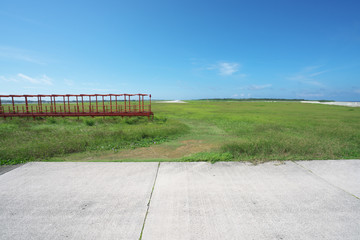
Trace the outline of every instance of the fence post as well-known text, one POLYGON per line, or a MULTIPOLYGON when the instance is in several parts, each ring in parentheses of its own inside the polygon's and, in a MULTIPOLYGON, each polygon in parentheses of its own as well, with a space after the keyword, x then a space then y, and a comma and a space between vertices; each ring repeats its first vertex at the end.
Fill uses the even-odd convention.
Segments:
POLYGON ((151 112, 151 94, 149 95, 150 101, 149 108, 149 112, 151 112))
POLYGON ((126 94, 124 94, 124 103, 125 103, 124 107, 125 113, 127 111, 126 102, 126 94))
POLYGON ((12 100, 13 113, 15 113, 15 109, 14 98, 15 97, 11 96, 12 100))

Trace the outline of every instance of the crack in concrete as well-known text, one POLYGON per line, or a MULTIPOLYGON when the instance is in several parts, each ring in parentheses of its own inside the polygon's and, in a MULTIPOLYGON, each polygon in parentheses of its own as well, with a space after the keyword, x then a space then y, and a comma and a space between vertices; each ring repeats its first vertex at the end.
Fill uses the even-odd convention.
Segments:
POLYGON ((144 219, 143 224, 140 235, 139 240, 143 239, 142 238, 143 233, 146 221, 150 206, 151 201, 155 186, 159 170, 160 166, 160 161, 158 164, 156 173, 152 189, 149 199, 148 203, 147 204, 147 209, 144 219))
POLYGON ((293 163, 309 172, 315 176, 319 178, 330 185, 354 197, 359 200, 360 200, 360 198, 357 196, 336 185, 332 183, 320 176, 315 173, 311 170, 296 162, 292 160, 293 163))

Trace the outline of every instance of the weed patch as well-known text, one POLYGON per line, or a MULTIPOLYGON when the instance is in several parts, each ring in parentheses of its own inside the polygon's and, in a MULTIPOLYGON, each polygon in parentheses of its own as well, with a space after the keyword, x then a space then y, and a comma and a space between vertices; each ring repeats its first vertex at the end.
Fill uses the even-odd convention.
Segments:
POLYGON ((189 130, 186 125, 176 121, 167 121, 166 123, 148 122, 142 122, 139 119, 136 124, 129 124, 122 120, 107 119, 91 118, 80 121, 65 118, 62 120, 56 120, 56 124, 49 120, 28 120, 24 119, 15 121, 7 121, 1 120, 0 125, 0 164, 13 164, 36 160, 45 160, 55 156, 59 156, 67 154, 88 151, 95 151, 112 150, 117 151, 121 149, 142 147, 149 146, 155 142, 160 143, 185 133, 189 130))
POLYGON ((87 119, 84 121, 87 126, 94 126, 95 125, 95 121, 92 119, 87 119))
POLYGON ((193 154, 190 156, 184 157, 180 160, 182 161, 189 162, 195 162, 202 161, 214 163, 220 161, 229 161, 233 160, 233 156, 231 153, 227 152, 223 153, 211 152, 202 152, 194 154, 193 154))

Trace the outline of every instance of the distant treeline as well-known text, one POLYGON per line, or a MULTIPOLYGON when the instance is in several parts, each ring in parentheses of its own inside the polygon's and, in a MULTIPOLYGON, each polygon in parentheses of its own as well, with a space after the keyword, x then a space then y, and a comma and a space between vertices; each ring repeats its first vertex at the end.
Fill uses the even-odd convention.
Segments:
POLYGON ((210 98, 206 99, 197 99, 204 101, 204 100, 209 101, 311 101, 328 102, 333 102, 333 100, 315 100, 297 99, 290 99, 272 98, 245 98, 241 99, 233 98, 210 98))

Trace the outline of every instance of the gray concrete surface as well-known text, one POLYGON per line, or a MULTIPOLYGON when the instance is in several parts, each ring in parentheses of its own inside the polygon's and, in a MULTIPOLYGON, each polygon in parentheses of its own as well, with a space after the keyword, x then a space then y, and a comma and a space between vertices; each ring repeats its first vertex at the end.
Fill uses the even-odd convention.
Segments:
POLYGON ((0 239, 99 239, 139 239, 149 198, 157 169, 158 163, 143 163, 139 164, 127 163, 57 163, 28 163, 21 167, 6 173, 0 176, 0 239))
POLYGON ((254 166, 243 163, 227 163, 223 162, 212 165, 207 163, 162 163, 158 175, 142 239, 146 240, 155 239, 217 239, 221 240, 228 239, 359 239, 360 233, 360 200, 319 178, 310 172, 292 162, 280 165, 273 162, 254 166))
POLYGON ((156 180, 154 190, 151 194, 159 163, 29 163, 0 175, 0 239, 139 239, 145 218, 147 212, 142 239, 194 239, 198 240, 205 239, 360 239, 360 200, 358 196, 360 185, 360 160, 335 161, 306 161, 279 163, 271 162, 254 166, 247 163, 232 162, 208 163, 161 163, 156 180), (148 207, 150 195, 151 201, 148 207))
POLYGON ((329 183, 360 198, 360 160, 326 160, 325 162, 322 160, 316 160, 312 161, 301 161, 295 162, 300 165, 306 169, 312 172, 317 176, 323 179, 329 183))

